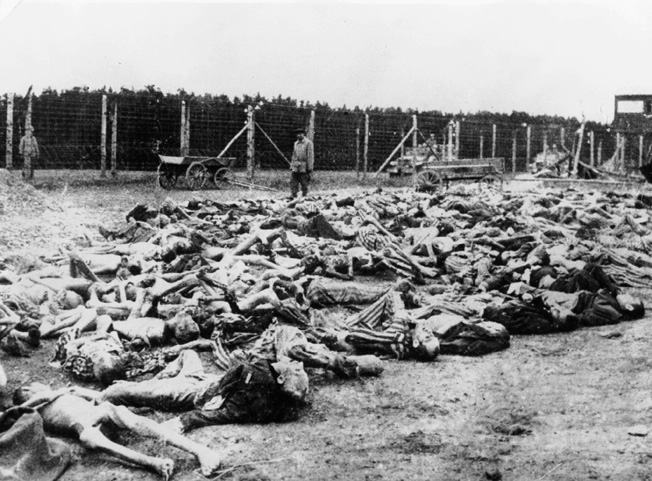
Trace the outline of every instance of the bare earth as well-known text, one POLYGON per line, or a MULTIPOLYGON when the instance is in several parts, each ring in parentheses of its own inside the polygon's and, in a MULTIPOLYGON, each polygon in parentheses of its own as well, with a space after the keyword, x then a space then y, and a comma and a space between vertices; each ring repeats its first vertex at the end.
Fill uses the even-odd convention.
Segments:
MULTIPOLYGON (((639 425, 652 429, 652 327, 649 316, 639 321, 554 335, 513 337, 509 350, 479 358, 443 356, 433 363, 389 362, 382 377, 344 382, 319 371, 312 371, 312 400, 295 423, 214 427, 195 430, 189 436, 224 453, 224 470, 212 479, 267 480, 652 480, 652 436, 631 436, 627 431, 639 425)), ((179 202, 195 196, 220 199, 284 195, 234 189, 193 193, 182 188, 167 192, 155 188, 151 175, 145 183, 113 181, 77 185, 60 176, 46 177, 38 172, 35 184, 48 207, 15 201, 5 205, 4 214, 0 214, 0 258, 18 254, 52 254, 61 245, 83 241, 85 235, 98 242, 97 226, 123 222, 125 212, 139 201, 157 205, 167 196, 179 202)), ((155 480, 158 476, 74 446, 75 460, 61 479, 70 481, 155 480)), ((51 383, 55 388, 67 384, 70 379, 46 364, 53 347, 49 340, 27 360, 0 354, 12 387, 33 380, 51 383)), ((172 457, 177 465, 174 480, 202 480, 193 457, 157 442, 115 433, 113 438, 136 449, 172 457)), ((163 421, 172 415, 148 411, 144 414, 163 421)), ((650 293, 638 292, 647 301, 650 293)))

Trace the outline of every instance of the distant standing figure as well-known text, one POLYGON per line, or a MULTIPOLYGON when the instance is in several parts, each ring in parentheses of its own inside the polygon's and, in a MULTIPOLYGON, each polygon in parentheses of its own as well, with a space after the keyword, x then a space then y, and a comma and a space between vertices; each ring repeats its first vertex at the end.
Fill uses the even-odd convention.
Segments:
POLYGON ((29 179, 33 179, 34 171, 34 164, 39 155, 39 149, 37 140, 33 135, 34 128, 30 126, 26 128, 25 134, 21 139, 19 146, 19 152, 23 157, 24 161, 23 168, 23 177, 29 179))
POLYGON ((312 141, 306 137, 304 128, 296 130, 297 140, 294 145, 294 149, 292 157, 292 161, 290 166, 291 174, 290 184, 291 190, 291 197, 296 199, 300 186, 304 198, 308 193, 308 188, 314 166, 314 149, 312 141))

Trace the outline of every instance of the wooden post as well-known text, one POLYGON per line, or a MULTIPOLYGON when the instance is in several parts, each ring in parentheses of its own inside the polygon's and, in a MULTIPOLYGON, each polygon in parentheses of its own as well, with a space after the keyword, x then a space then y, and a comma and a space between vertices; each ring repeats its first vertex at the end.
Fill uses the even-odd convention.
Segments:
POLYGON ((578 170, 578 165, 581 153, 583 141, 584 136, 585 122, 582 122, 579 133, 579 137, 574 159, 572 174, 577 176, 578 170))
POLYGON ((359 179, 360 173, 360 127, 357 127, 356 130, 356 165, 355 163, 356 169, 356 178, 359 179))
POLYGON ((602 150, 603 142, 601 138, 598 144, 597 159, 597 166, 600 166, 602 163, 602 150))
POLYGON ((496 124, 493 124, 492 129, 492 158, 496 158, 496 148, 497 132, 497 128, 496 124))
POLYGON ((484 158, 484 137, 482 134, 480 137, 480 144, 479 151, 480 149, 480 154, 479 158, 484 158))
POLYGON ((365 129, 364 136, 363 159, 363 179, 366 179, 368 167, 368 159, 369 137, 369 116, 366 112, 365 117, 365 129))
POLYGON ((451 161, 453 157, 453 142, 452 138, 453 134, 453 125, 452 121, 448 123, 447 130, 448 135, 447 140, 447 161, 451 161))
POLYGON ((186 148, 185 144, 186 136, 185 132, 186 112, 186 102, 182 100, 181 105, 180 131, 180 156, 186 156, 186 148))
POLYGON ((117 124, 118 126, 117 117, 117 98, 113 105, 113 113, 111 119, 111 169, 111 173, 114 178, 117 172, 117 124))
POLYGON ((643 135, 639 135, 639 161, 638 166, 641 167, 642 167, 643 163, 643 152, 644 142, 643 135))
MULTIPOLYGON (((405 150, 404 143, 401 144, 400 152, 401 158, 405 156, 405 150)), ((402 128, 401 131, 401 139, 403 139, 404 138, 406 134, 405 132, 405 128, 402 128)))
POLYGON ((513 134, 512 151, 512 173, 516 173, 516 158, 517 138, 517 134, 515 130, 513 134))
POLYGON ((10 171, 13 167, 13 116, 14 98, 14 94, 12 93, 7 95, 6 134, 6 168, 10 171))
POLYGON ((529 172, 531 171, 531 166, 530 168, 531 160, 531 127, 529 124, 526 129, 526 171, 529 172))
POLYGON ((312 142, 314 142, 315 126, 315 110, 312 110, 310 116, 308 129, 307 136, 312 142))
POLYGON ((27 128, 32 127, 32 104, 33 96, 31 92, 28 96, 28 106, 26 115, 24 128, 27 130, 27 128))
POLYGON ((622 148, 620 154, 621 165, 624 167, 625 165, 626 142, 627 138, 625 134, 624 133, 621 138, 622 146, 622 148))
POLYGON ((250 104, 247 108, 247 175, 249 180, 252 181, 254 176, 254 156, 255 152, 254 139, 255 126, 254 121, 254 110, 250 104))
POLYGON ((186 105, 185 126, 185 134, 184 143, 185 151, 184 155, 190 155, 190 104, 186 105))
POLYGON ((107 129, 107 99, 106 95, 102 95, 101 116, 101 144, 100 149, 101 159, 100 157, 101 165, 101 177, 106 177, 106 171, 107 129))
POLYGON ((459 159, 460 142, 460 138, 461 126, 460 121, 458 120, 455 125, 455 159, 459 159))
POLYGON ((590 131, 590 164, 593 168, 595 165, 595 138, 594 131, 590 131))
POLYGON ((413 153, 412 160, 412 168, 413 186, 416 179, 416 161, 418 142, 418 132, 417 115, 413 115, 412 118, 412 131, 413 129, 412 140, 413 153))
POLYGON ((565 136, 566 138, 565 131, 565 127, 561 127, 560 132, 560 144, 564 149, 565 147, 565 136))
POLYGON ((547 155, 548 143, 548 134, 547 129, 544 133, 543 140, 543 152, 544 162, 547 155))

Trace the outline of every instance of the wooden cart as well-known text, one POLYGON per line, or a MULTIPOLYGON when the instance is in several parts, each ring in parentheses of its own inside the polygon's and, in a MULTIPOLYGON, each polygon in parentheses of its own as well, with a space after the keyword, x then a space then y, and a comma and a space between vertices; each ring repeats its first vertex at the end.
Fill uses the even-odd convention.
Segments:
POLYGON ((415 189, 419 191, 433 191, 444 190, 451 182, 468 180, 477 181, 484 187, 502 189, 504 168, 504 158, 479 158, 477 159, 460 159, 449 161, 438 161, 426 162, 417 168, 415 179, 415 189))
POLYGON ((180 177, 185 177, 186 185, 193 190, 201 190, 209 179, 217 186, 228 184, 233 177, 232 167, 236 159, 235 157, 205 157, 189 156, 179 157, 159 155, 160 161, 157 172, 157 182, 163 188, 168 190, 175 186, 180 177))
MULTIPOLYGON (((496 188, 502 188, 504 168, 504 158, 486 158, 441 160, 432 154, 432 150, 422 146, 415 149, 407 149, 405 155, 391 162, 387 171, 392 176, 399 176, 414 175, 415 189, 422 191, 433 191, 442 190, 454 181, 478 181, 483 185, 496 188)), ((445 153, 438 152, 439 158, 445 158, 445 153)))

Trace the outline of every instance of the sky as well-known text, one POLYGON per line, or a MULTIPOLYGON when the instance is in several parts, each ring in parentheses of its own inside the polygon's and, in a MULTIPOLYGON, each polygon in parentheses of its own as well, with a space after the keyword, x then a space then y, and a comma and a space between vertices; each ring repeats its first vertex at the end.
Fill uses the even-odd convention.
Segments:
POLYGON ((153 84, 168 93, 180 89, 197 94, 255 95, 291 97, 300 100, 326 102, 333 107, 396 107, 459 113, 520 111, 609 122, 613 119, 614 95, 652 92, 652 60, 647 56, 652 42, 652 2, 648 0, 544 0, 497 1, 473 0, 423 1, 414 3, 346 1, 314 2, 201 2, 98 0, 0 0, 0 96, 11 91, 24 95, 31 84, 37 94, 47 87, 62 90, 78 86, 140 89, 153 84))

